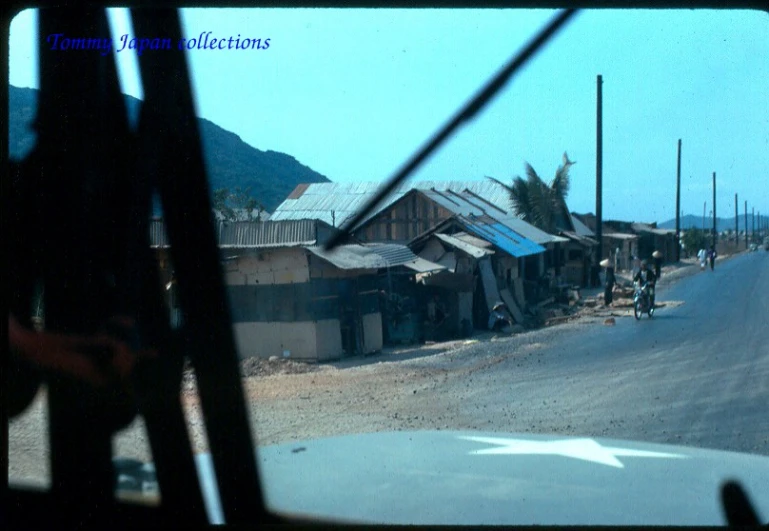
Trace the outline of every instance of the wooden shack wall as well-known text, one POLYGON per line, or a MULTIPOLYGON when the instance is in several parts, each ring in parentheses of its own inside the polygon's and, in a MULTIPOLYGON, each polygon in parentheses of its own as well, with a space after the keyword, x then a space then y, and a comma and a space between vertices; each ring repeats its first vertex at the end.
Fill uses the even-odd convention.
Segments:
POLYGON ((412 194, 401 199, 383 211, 374 218, 362 229, 355 234, 363 241, 380 241, 407 242, 420 235, 452 216, 451 212, 429 200, 420 194, 412 194))

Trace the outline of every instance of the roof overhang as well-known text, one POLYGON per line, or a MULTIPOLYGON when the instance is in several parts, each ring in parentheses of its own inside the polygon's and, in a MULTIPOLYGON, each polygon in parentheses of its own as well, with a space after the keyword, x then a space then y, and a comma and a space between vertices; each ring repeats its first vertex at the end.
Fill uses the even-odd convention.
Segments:
POLYGON ((459 250, 469 255, 474 258, 478 259, 491 254, 495 254, 493 250, 488 249, 477 246, 450 235, 437 233, 433 235, 452 248, 459 250))

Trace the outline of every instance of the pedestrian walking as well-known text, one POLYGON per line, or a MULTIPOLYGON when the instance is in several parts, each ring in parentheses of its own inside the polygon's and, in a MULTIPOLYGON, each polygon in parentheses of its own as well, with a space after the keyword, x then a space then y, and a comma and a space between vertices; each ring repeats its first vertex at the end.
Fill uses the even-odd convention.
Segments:
POLYGON ((700 269, 704 271, 706 266, 707 254, 705 250, 706 249, 700 249, 697 255, 698 259, 700 263, 700 269))
POLYGON ((711 248, 708 254, 710 265, 711 271, 714 271, 714 263, 716 258, 717 252, 716 254, 715 246, 711 246, 711 248))
POLYGON ((605 259, 599 264, 606 268, 605 279, 604 305, 609 306, 613 301, 613 288, 616 282, 613 264, 613 261, 609 259, 605 259))

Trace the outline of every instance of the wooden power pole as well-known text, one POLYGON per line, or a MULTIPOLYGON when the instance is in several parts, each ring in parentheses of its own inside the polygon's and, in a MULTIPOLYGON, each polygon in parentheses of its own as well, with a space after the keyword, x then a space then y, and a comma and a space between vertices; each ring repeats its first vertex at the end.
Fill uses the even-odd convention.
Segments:
POLYGON ((595 257, 595 276, 593 280, 596 287, 598 284, 598 272, 599 264, 603 257, 602 222, 602 76, 598 74, 597 79, 596 138, 596 236, 598 243, 597 253, 595 257))
POLYGON ((680 189, 681 158, 682 140, 678 139, 677 162, 677 178, 676 201, 676 251, 675 260, 676 262, 680 261, 680 189))
POLYGON ((747 201, 745 201, 744 204, 744 216, 745 224, 744 222, 745 228, 745 242, 746 250, 748 247, 748 237, 747 208, 747 201))
POLYGON ((713 230, 713 242, 712 244, 715 249, 717 242, 716 212, 716 174, 717 173, 713 172, 713 230))

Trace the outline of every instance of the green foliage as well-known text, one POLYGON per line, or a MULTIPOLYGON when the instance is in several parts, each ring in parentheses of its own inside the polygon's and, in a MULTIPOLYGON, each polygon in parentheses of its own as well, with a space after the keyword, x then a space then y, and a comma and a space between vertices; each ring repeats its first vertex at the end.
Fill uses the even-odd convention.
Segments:
POLYGON ((557 233, 559 216, 562 212, 566 212, 565 203, 570 187, 569 169, 575 162, 569 160, 565 151, 563 157, 563 164, 557 168, 554 178, 549 184, 545 183, 530 164, 526 163, 526 180, 519 176, 514 179, 512 185, 507 185, 496 179, 488 177, 492 180, 505 187, 509 193, 513 211, 525 221, 548 233, 557 233))
POLYGON ((225 221, 259 221, 264 210, 264 206, 251 196, 250 188, 243 189, 237 185, 231 191, 226 188, 222 188, 214 190, 212 196, 212 207, 221 214, 225 221), (253 210, 257 210, 255 215, 253 210))
POLYGON ((700 229, 692 228, 683 233, 682 240, 683 244, 689 253, 696 253, 701 249, 708 249, 712 243, 712 236, 710 232, 700 229))

